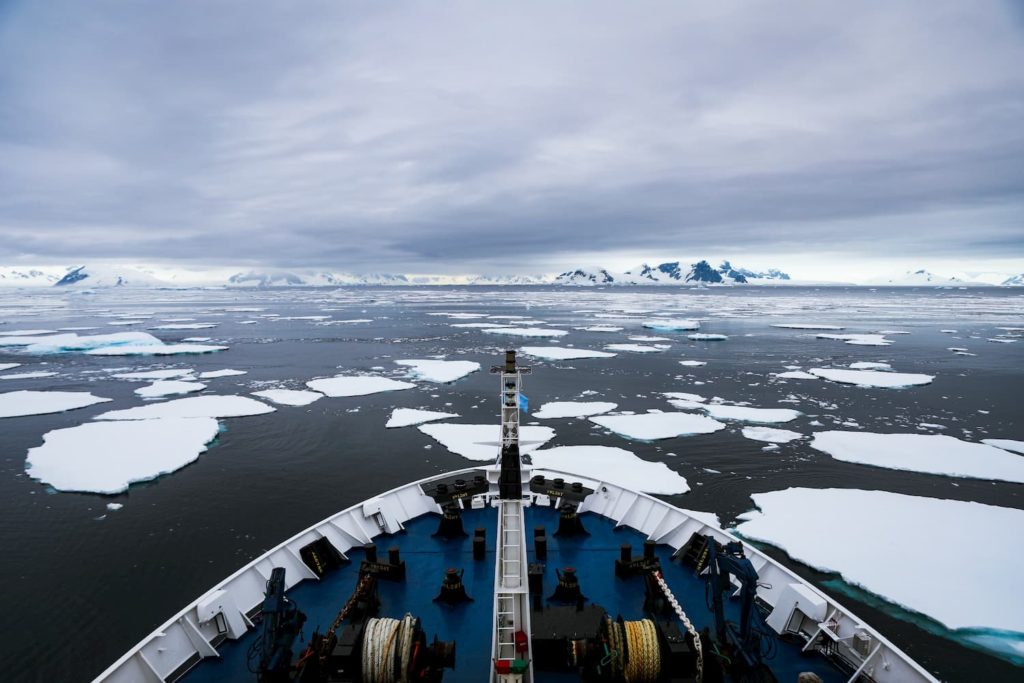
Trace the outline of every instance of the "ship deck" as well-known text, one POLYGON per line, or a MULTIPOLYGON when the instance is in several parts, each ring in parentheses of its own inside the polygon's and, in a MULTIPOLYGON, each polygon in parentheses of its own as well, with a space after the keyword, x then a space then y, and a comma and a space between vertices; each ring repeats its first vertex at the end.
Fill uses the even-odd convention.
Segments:
MULTIPOLYGON (((428 514, 407 521, 403 533, 380 536, 375 540, 382 558, 390 547, 398 547, 408 569, 405 582, 380 581, 381 616, 399 617, 408 612, 420 618, 428 637, 457 641, 456 669, 444 671, 445 683, 477 683, 488 680, 490 664, 494 553, 497 516, 495 508, 463 510, 463 523, 469 537, 449 540, 433 537, 440 515, 428 514), (437 594, 446 568, 464 568, 463 584, 474 601, 451 607, 432 600, 437 594), (471 536, 475 527, 486 528, 488 551, 485 559, 473 560, 471 536)), ((644 578, 617 578, 613 569, 622 544, 631 543, 635 557, 641 553, 645 535, 600 515, 586 512, 579 516, 590 535, 557 538, 558 513, 552 507, 532 506, 526 508, 526 530, 542 525, 547 529, 548 545, 544 579, 544 596, 551 595, 557 582, 555 568, 576 567, 582 591, 589 602, 600 605, 612 615, 630 619, 643 619, 644 578)), ((287 592, 308 618, 300 641, 296 641, 295 652, 302 652, 315 628, 327 629, 355 586, 363 551, 355 548, 346 553, 351 561, 329 572, 321 581, 302 581, 287 592)), ((665 544, 656 546, 664 578, 697 629, 714 628, 713 617, 705 602, 704 582, 680 562, 671 560, 673 549, 665 544)), ((251 683, 257 677, 247 669, 246 653, 259 634, 259 629, 250 629, 241 639, 221 644, 218 658, 207 659, 181 679, 187 683, 226 682, 251 683)), ((767 662, 780 682, 796 682, 799 672, 812 671, 828 683, 848 680, 833 664, 818 654, 803 655, 798 645, 779 640, 774 657, 767 662)), ((578 674, 536 672, 537 683, 579 681, 578 674)), ((726 612, 731 621, 738 619, 737 605, 728 602, 726 612)))

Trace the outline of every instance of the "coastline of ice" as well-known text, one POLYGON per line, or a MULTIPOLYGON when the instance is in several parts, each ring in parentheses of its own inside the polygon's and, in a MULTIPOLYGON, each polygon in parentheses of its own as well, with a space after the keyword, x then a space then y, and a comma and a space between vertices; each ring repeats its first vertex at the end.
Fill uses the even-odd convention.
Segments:
POLYGON ((420 409, 400 408, 395 408, 385 426, 385 428, 398 428, 417 425, 434 421, 459 417, 460 415, 456 413, 443 412, 420 409))
POLYGON ((812 368, 808 371, 814 375, 838 383, 851 384, 864 387, 885 388, 899 388, 929 384, 934 380, 934 376, 923 374, 887 372, 868 370, 850 370, 831 368, 812 368))
POLYGON ((616 447, 580 445, 555 447, 548 449, 534 451, 531 455, 534 468, 562 471, 583 477, 653 494, 670 495, 686 493, 690 488, 685 477, 670 469, 666 464, 643 460, 630 451, 616 447))
POLYGON ((681 412, 667 412, 630 415, 613 415, 597 416, 589 418, 592 422, 626 438, 644 441, 650 441, 691 435, 712 433, 724 429, 726 425, 707 416, 681 412))
POLYGON ((952 436, 936 434, 855 432, 849 431, 822 431, 813 434, 811 447, 842 461, 884 468, 958 477, 985 479, 1024 483, 1024 457, 991 445, 963 441, 952 436))
POLYGON ((0 393, 0 418, 17 417, 48 414, 63 412, 111 401, 112 399, 95 396, 88 392, 42 391, 21 390, 4 393, 0 393))
MULTIPOLYGON (((501 426, 497 424, 461 424, 438 423, 419 425, 418 430, 434 439, 451 452, 471 460, 480 461, 495 461, 500 453, 501 445, 501 426)), ((520 430, 520 453, 528 453, 536 450, 556 436, 553 428, 540 426, 522 426, 520 430)))
POLYGON ((435 383, 451 383, 474 372, 479 371, 481 367, 479 363, 471 361, 453 361, 429 359, 404 359, 393 361, 399 365, 410 368, 409 377, 435 383))
POLYGON ((531 413, 531 416, 540 419, 573 418, 587 417, 612 411, 617 407, 617 403, 605 402, 552 402, 544 403, 538 411, 531 413))
POLYGON ((312 380, 306 382, 306 387, 330 397, 345 397, 369 395, 381 392, 403 390, 413 388, 417 385, 412 383, 376 376, 338 376, 336 377, 312 380))
POLYGON ((1007 530, 1024 529, 1024 511, 976 503, 920 497, 880 491, 794 488, 751 495, 757 509, 741 514, 736 531, 746 537, 770 543, 806 565, 822 570, 840 573, 846 581, 904 607, 926 615, 952 629, 992 629, 1024 633, 1024 611, 1008 608, 1006 570, 1024 564, 1024 545, 1007 541, 1007 530), (848 510, 854 514, 807 514, 819 510, 848 510), (970 558, 964 558, 963 541, 969 538, 970 558), (885 548, 884 561, 880 561, 878 552, 885 548))
POLYGON ((219 427, 215 418, 170 418, 124 422, 92 422, 68 428, 53 430, 43 435, 43 445, 29 449, 26 464, 26 471, 32 478, 43 482, 60 491, 68 491, 113 494, 125 491, 133 483, 151 480, 175 471, 196 460, 217 436, 219 427))

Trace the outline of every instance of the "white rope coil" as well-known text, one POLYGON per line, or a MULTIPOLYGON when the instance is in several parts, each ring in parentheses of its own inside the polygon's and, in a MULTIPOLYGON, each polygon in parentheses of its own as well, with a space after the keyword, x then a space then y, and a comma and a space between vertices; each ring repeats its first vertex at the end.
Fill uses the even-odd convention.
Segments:
POLYGON ((416 620, 412 615, 407 614, 401 620, 390 618, 372 618, 368 620, 364 629, 362 645, 362 683, 409 683, 409 674, 412 646, 415 638, 416 620))

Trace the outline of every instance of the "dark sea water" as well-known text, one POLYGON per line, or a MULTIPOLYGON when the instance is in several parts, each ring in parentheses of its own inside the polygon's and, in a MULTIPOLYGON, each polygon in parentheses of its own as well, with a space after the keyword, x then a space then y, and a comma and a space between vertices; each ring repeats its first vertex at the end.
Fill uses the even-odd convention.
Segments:
MULTIPOLYGON (((4 606, 0 614, 0 679, 7 681, 88 681, 163 621, 236 569, 294 533, 362 499, 408 481, 472 464, 413 428, 383 429, 395 406, 459 412, 463 423, 498 422, 496 379, 482 371, 445 386, 421 382, 416 389, 351 398, 326 398, 305 407, 280 406, 270 415, 226 419, 217 442, 192 465, 116 496, 55 492, 25 474, 25 454, 50 430, 82 424, 102 412, 146 403, 132 392, 142 384, 110 378, 111 368, 191 367, 199 372, 233 367, 248 374, 207 380, 207 394, 244 394, 272 386, 302 388, 306 379, 358 372, 403 377, 394 359, 436 356, 477 361, 487 369, 507 345, 550 345, 548 340, 499 336, 450 325, 486 319, 458 320, 429 313, 450 312, 529 316, 569 333, 556 343, 596 349, 641 334, 673 337, 672 347, 663 353, 574 361, 522 360, 535 367, 524 388, 533 408, 553 400, 608 400, 625 410, 671 409, 658 392, 689 391, 763 407, 794 407, 806 414, 783 427, 806 434, 851 420, 868 432, 918 432, 920 422, 948 425, 944 433, 971 441, 987 438, 1024 439, 1024 341, 1003 344, 988 338, 1022 336, 998 327, 1024 327, 1024 291, 1014 290, 735 288, 685 290, 654 288, 632 289, 512 288, 338 289, 33 292, 0 291, 0 331, 97 325, 81 335, 146 329, 172 317, 218 323, 212 330, 150 331, 166 342, 201 336, 231 347, 222 353, 172 357, 99 357, 70 353, 34 356, 0 346, 0 363, 22 362, 18 371, 55 370, 57 377, 0 381, 0 392, 24 389, 86 390, 114 401, 64 413, 0 419, 0 577, 4 606), (865 389, 821 381, 771 381, 784 365, 811 367, 883 359, 897 371, 934 374, 933 384, 907 389, 865 389), (814 337, 814 332, 770 327, 781 322, 832 323, 854 334, 896 329, 891 347, 856 346, 814 337), (685 334, 641 329, 641 321, 653 317, 700 317, 705 331, 730 335, 725 342, 690 342, 685 334), (623 326, 618 333, 586 332, 573 328, 598 324, 623 326), (128 327, 107 325, 131 312, 144 322, 128 327), (955 356, 947 347, 966 347, 977 356, 955 356), (704 367, 681 367, 684 358, 708 361, 704 367), (329 315, 328 321, 282 318, 329 315), (125 505, 118 512, 105 509, 111 501, 125 505), (356 318, 372 322, 325 324, 356 318)), ((769 454, 733 426, 714 434, 643 443, 624 440, 584 420, 548 420, 558 434, 549 445, 603 444, 625 448, 645 459, 664 462, 688 479, 692 491, 668 500, 685 508, 716 512, 726 527, 753 505, 749 495, 796 486, 860 488, 1024 508, 1024 485, 903 472, 840 462, 797 441, 769 454)), ((954 681, 1021 681, 1022 670, 1007 660, 962 644, 883 601, 853 592, 833 575, 820 574, 769 548, 769 554, 838 597, 939 678, 954 681)), ((1005 580, 991 590, 1006 592, 1007 609, 1024 609, 1016 580, 1019 567, 1005 567, 1005 580)), ((1024 529, 1006 529, 1006 543, 1024 543, 1024 529)), ((971 539, 962 539, 964 561, 969 563, 971 539)), ((948 586, 949 600, 957 600, 957 586, 948 586)))

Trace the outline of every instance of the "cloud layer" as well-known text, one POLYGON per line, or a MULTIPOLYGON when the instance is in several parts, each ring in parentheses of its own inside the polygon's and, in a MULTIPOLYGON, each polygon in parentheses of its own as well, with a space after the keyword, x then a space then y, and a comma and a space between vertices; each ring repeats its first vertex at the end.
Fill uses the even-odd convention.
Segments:
POLYGON ((1024 19, 1013 3, 931 1, 890 3, 664 2, 466 3, 14 2, 0 11, 0 261, 161 260, 435 272, 487 268, 508 261, 544 268, 583 253, 834 253, 873 259, 899 253, 977 259, 1024 257, 1024 19))

